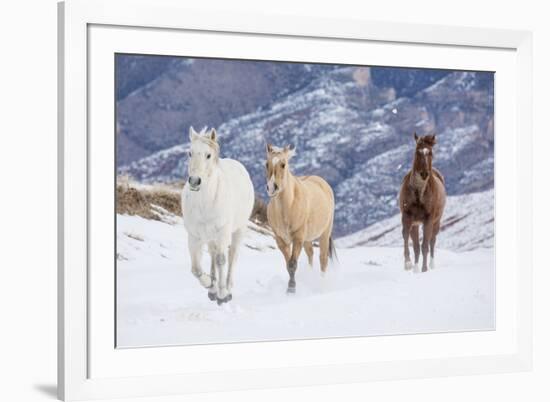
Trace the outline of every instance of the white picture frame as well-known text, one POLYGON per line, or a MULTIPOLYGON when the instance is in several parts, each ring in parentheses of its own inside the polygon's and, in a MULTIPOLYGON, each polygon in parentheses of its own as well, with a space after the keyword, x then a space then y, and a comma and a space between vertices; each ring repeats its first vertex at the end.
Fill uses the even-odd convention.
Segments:
MULTIPOLYGON (((396 379, 530 370, 532 362, 531 308, 532 266, 532 178, 531 156, 532 37, 530 32, 381 22, 325 20, 289 16, 208 14, 186 9, 180 0, 69 0, 59 4, 59 144, 59 230, 58 392, 61 399, 76 400, 102 398, 154 396, 184 393, 396 379), (141 32, 141 46, 158 46, 158 53, 171 52, 169 36, 185 33, 216 35, 229 41, 237 37, 266 41, 316 41, 347 46, 397 46, 425 52, 427 65, 414 61, 418 67, 443 67, 429 60, 429 53, 449 49, 449 57, 439 63, 459 63, 460 57, 479 53, 479 60, 464 61, 456 68, 467 68, 469 63, 483 63, 482 53, 492 52, 507 85, 496 85, 495 105, 503 120, 497 120, 495 138, 503 138, 496 151, 497 211, 497 232, 506 243, 499 250, 497 277, 504 278, 497 307, 497 329, 492 333, 410 335, 389 337, 201 346, 199 350, 188 347, 149 348, 142 350, 115 350, 110 334, 112 321, 101 309, 115 308, 108 302, 100 304, 94 294, 109 289, 90 268, 93 255, 90 249, 90 214, 96 192, 90 191, 91 171, 95 169, 90 137, 96 128, 110 121, 101 118, 91 126, 89 107, 95 103, 91 90, 98 80, 90 80, 94 44, 111 53, 117 49, 101 45, 101 34, 92 34, 97 27, 141 32), (185 367, 174 362, 173 355, 186 356, 187 361, 197 361, 212 353, 226 353, 235 366, 212 369, 185 367), (498 214, 510 216, 508 227, 499 224, 498 214), (161 47, 154 35, 165 35, 167 43, 161 47), (499 177, 507 177, 507 186, 499 186, 499 177), (442 352, 459 343, 463 346, 448 353, 442 352), (383 354, 392 349, 396 355, 383 354)), ((384 56, 395 65, 410 63, 404 51, 384 56)), ((235 52, 226 45, 226 57, 235 52)), ((122 35, 120 41, 132 41, 122 35)), ((270 52, 265 45, 261 52, 270 52)))

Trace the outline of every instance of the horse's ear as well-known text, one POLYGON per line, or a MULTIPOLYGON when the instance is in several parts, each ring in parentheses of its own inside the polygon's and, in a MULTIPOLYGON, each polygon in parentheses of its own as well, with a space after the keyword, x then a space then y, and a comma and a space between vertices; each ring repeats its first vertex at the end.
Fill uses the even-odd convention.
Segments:
POLYGON ((285 152, 287 153, 287 157, 288 159, 292 158, 295 155, 296 151, 296 147, 294 146, 288 145, 286 146, 285 147, 285 152))
POLYGON ((416 143, 417 142, 419 137, 418 136, 416 133, 415 131, 413 136, 416 143))
POLYGON ((189 131, 189 140, 192 141, 197 134, 193 127, 194 126, 190 126, 189 131))
POLYGON ((273 147, 272 144, 266 143, 266 151, 267 153, 271 153, 273 151, 273 147))
POLYGON ((433 135, 429 135, 425 137, 425 138, 430 146, 434 146, 436 143, 436 138, 435 134, 433 135))
POLYGON ((211 128, 213 129, 211 130, 209 136, 212 141, 216 142, 217 140, 217 134, 215 128, 211 128))

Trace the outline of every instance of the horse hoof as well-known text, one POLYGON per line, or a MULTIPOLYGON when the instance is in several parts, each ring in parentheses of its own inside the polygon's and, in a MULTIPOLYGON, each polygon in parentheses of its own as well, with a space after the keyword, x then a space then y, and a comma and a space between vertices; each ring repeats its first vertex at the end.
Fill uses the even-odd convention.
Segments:
POLYGON ((216 298, 218 306, 224 303, 226 303, 232 300, 232 294, 228 294, 226 297, 222 298, 216 298))
POLYGON ((296 288, 289 288, 291 287, 287 288, 287 294, 295 294, 296 292, 296 288))
POLYGON ((409 271, 413 269, 414 266, 413 265, 411 261, 406 261, 404 267, 405 271, 409 271))
POLYGON ((422 267, 422 271, 423 273, 428 271, 428 268, 426 267, 422 267))
POLYGON ((216 299, 216 295, 217 294, 213 293, 208 292, 208 297, 211 301, 215 301, 217 298, 216 299))

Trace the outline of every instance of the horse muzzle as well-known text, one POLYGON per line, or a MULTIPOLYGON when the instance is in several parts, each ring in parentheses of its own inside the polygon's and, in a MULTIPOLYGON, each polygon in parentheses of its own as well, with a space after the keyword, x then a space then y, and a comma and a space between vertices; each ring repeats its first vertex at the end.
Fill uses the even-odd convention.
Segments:
POLYGON ((193 191, 199 191, 200 189, 201 182, 201 178, 199 177, 190 176, 188 180, 190 190, 193 191))
POLYGON ((268 183, 266 187, 268 196, 271 198, 275 197, 279 192, 279 189, 277 184, 275 183, 274 182, 272 186, 268 183))

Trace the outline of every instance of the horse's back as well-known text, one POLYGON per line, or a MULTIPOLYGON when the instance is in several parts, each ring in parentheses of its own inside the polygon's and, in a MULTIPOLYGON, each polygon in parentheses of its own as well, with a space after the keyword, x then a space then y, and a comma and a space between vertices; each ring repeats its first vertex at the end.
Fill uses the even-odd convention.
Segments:
POLYGON ((331 187, 328 182, 319 176, 311 175, 313 176, 299 176, 298 179, 304 186, 306 188, 307 188, 310 195, 319 200, 325 198, 328 202, 334 203, 334 196, 333 191, 331 187))
POLYGON ((440 180, 443 185, 445 185, 445 180, 443 175, 437 168, 433 167, 432 166, 432 171, 436 177, 440 180))
POLYGON ((437 193, 435 197, 435 203, 434 207, 437 213, 438 219, 440 219, 443 213, 446 203, 446 196, 445 181, 444 177, 438 169, 432 168, 434 174, 434 178, 436 183, 435 190, 437 193))

